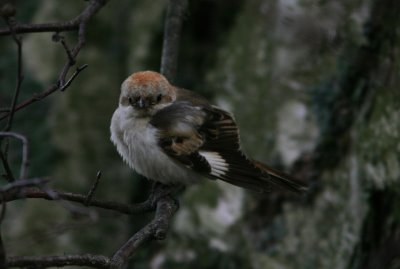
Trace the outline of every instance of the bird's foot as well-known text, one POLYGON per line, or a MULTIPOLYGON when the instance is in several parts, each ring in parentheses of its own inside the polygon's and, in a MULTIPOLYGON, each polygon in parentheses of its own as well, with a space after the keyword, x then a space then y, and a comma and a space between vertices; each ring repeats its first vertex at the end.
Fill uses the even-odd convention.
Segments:
POLYGON ((162 184, 158 182, 155 182, 152 187, 149 198, 150 202, 152 206, 156 206, 157 202, 162 198, 166 196, 169 196, 176 201, 177 204, 179 204, 177 200, 172 196, 175 194, 183 190, 185 186, 178 184, 180 185, 168 185, 162 184))

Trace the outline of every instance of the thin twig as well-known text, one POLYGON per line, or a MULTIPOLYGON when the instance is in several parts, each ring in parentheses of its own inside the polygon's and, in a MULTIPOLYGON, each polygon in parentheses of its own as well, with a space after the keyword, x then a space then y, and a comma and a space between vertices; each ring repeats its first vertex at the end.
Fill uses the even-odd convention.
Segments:
POLYGON ((62 45, 68 57, 70 64, 73 65, 75 64, 75 59, 73 58, 71 50, 67 44, 64 36, 61 36, 59 32, 56 32, 52 37, 53 41, 56 42, 60 42, 62 45))
MULTIPOLYGON (((22 144, 22 159, 20 171, 20 179, 26 179, 28 176, 29 158, 28 160, 29 152, 29 145, 27 140, 25 136, 21 134, 14 132, 0 132, 0 137, 12 137, 21 140, 22 144)), ((3 163, 4 165, 4 160, 3 163)))
MULTIPOLYGON (((68 56, 69 60, 64 66, 62 70, 58 79, 58 84, 62 92, 70 85, 73 80, 79 73, 81 71, 88 66, 83 67, 80 71, 77 67, 76 71, 69 80, 65 84, 65 79, 67 75, 69 70, 75 63, 76 55, 77 57, 79 52, 85 44, 86 40, 86 25, 90 18, 90 16, 83 16, 79 24, 78 33, 78 42, 72 50, 68 56)), ((91 0, 91 4, 88 8, 88 12, 94 10, 101 5, 102 0, 91 0)), ((86 13, 81 13, 84 14, 86 13)))
MULTIPOLYGON (((0 221, 0 229, 1 229, 1 225, 4 219, 6 211, 6 203, 4 199, 3 193, 0 193, 1 203, 0 221)), ((0 237, 1 235, 1 231, 0 232, 0 237)))
POLYGON ((101 176, 101 171, 98 171, 96 177, 96 179, 93 184, 87 195, 86 199, 84 203, 85 206, 89 206, 90 203, 99 183, 101 176))
POLYGON ((17 36, 16 31, 15 33, 14 25, 12 21, 12 18, 6 18, 6 21, 8 25, 12 35, 12 37, 15 42, 17 46, 17 81, 16 86, 14 92, 14 94, 10 108, 10 112, 8 114, 8 121, 6 126, 3 131, 8 131, 11 129, 15 110, 23 79, 22 62, 22 44, 21 37, 17 36))
POLYGON ((4 176, 7 181, 11 182, 15 180, 15 178, 12 171, 10 167, 6 156, 0 149, 0 158, 2 162, 3 167, 4 167, 6 174, 1 176, 4 176))
POLYGON ((67 89, 78 75, 79 75, 79 73, 88 67, 88 64, 85 64, 81 66, 76 68, 76 70, 73 75, 69 78, 67 82, 63 85, 61 86, 60 84, 60 90, 63 91, 67 89))
POLYGON ((70 64, 73 65, 75 64, 75 60, 72 55, 71 51, 68 46, 64 38, 63 37, 60 41, 64 48, 67 54, 70 64))

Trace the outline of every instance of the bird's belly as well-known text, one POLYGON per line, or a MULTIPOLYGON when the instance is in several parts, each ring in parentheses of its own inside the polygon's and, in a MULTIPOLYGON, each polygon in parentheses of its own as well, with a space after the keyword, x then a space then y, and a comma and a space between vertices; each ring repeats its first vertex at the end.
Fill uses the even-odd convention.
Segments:
POLYGON ((158 145, 157 137, 156 134, 157 130, 149 124, 144 124, 141 126, 136 126, 136 128, 130 128, 131 131, 125 132, 124 139, 128 147, 129 158, 127 160, 130 166, 140 174, 141 174, 149 179, 157 181, 165 184, 178 183, 189 184, 197 181, 200 179, 199 175, 193 172, 189 169, 178 163, 166 155, 158 145))

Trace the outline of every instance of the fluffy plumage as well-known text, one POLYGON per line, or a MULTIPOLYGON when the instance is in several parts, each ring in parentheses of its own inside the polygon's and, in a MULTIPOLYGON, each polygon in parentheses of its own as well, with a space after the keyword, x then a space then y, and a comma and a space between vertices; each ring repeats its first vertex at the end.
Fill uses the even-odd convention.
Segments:
POLYGON ((262 192, 270 190, 271 184, 296 192, 302 192, 306 190, 306 186, 287 175, 249 158, 241 151, 239 133, 237 126, 231 114, 217 107, 211 105, 202 97, 190 91, 178 88, 170 84, 165 77, 158 73, 150 71, 145 71, 133 74, 124 81, 121 88, 120 103, 112 118, 111 125, 111 140, 116 146, 118 151, 131 168, 148 178, 165 184, 178 183, 187 184, 200 181, 204 178, 219 179, 235 185, 262 192))

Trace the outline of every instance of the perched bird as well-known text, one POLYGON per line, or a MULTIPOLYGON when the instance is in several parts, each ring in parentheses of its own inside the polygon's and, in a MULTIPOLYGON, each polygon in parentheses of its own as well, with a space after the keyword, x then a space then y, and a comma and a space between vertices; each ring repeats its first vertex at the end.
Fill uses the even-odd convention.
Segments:
POLYGON ((306 186, 287 175, 249 158, 241 151, 238 128, 231 114, 220 108, 209 104, 207 100, 191 91, 173 86, 168 81, 164 76, 156 72, 146 71, 135 73, 128 77, 122 84, 118 107, 112 117, 110 129, 111 133, 111 140, 126 163, 140 174, 149 179, 165 184, 173 184, 180 183, 187 184, 199 182, 205 178, 222 180, 235 185, 261 192, 270 191, 272 184, 296 192, 302 192, 306 190, 306 186))

